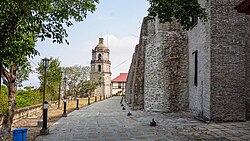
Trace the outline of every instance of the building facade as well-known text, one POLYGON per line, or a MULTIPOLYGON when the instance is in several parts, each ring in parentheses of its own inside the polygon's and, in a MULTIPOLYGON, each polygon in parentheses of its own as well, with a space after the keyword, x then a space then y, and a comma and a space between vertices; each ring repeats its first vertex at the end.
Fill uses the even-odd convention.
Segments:
POLYGON ((202 0, 197 1, 205 8, 210 20, 206 22, 202 22, 198 20, 195 24, 193 29, 189 31, 182 31, 178 23, 174 22, 162 24, 158 22, 158 19, 147 18, 143 21, 142 28, 146 31, 141 33, 140 38, 144 40, 144 44, 140 44, 136 46, 136 50, 133 56, 133 62, 143 63, 145 67, 138 67, 132 63, 131 65, 126 90, 126 100, 132 108, 136 102, 141 101, 135 98, 138 93, 133 92, 136 88, 137 83, 143 84, 143 94, 139 95, 144 99, 142 105, 145 111, 173 112, 184 111, 189 111, 196 117, 202 120, 209 121, 244 121, 250 117, 250 38, 250 17, 247 10, 249 6, 248 0, 242 3, 248 7, 242 6, 242 8, 237 7, 243 0, 232 0, 228 1, 224 0, 212 0, 208 1, 202 0), (139 48, 143 50, 144 54, 135 53, 139 48), (145 69, 143 73, 134 73, 141 69, 145 69), (143 77, 143 82, 133 81, 143 77), (139 60, 143 56, 144 60, 139 60))
POLYGON ((107 97, 111 96, 111 72, 110 68, 111 66, 110 55, 110 51, 104 44, 103 38, 99 38, 99 42, 97 46, 92 50, 92 55, 91 66, 90 79, 92 82, 96 82, 100 84, 95 91, 95 95, 98 96, 103 96, 107 97))
POLYGON ((205 22, 198 21, 197 25, 190 31, 188 31, 189 65, 189 109, 195 116, 203 120, 226 121, 241 121, 246 120, 248 109, 250 109, 249 104, 249 78, 250 66, 249 59, 250 47, 248 43, 250 34, 249 27, 250 19, 249 21, 249 16, 236 12, 238 11, 233 8, 241 2, 241 0, 220 1, 214 0, 208 1, 198 0, 202 7, 205 7, 209 17, 209 21, 205 22))
POLYGON ((123 95, 125 94, 125 90, 126 84, 128 73, 120 73, 120 75, 111 80, 112 91, 112 95, 123 95))

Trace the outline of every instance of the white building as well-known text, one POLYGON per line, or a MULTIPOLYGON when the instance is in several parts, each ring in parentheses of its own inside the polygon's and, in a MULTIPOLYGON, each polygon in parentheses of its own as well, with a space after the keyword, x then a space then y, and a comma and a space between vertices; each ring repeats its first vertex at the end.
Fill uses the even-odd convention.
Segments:
POLYGON ((127 79, 128 73, 120 73, 120 75, 113 79, 112 80, 111 82, 112 86, 112 95, 116 95, 116 94, 120 95, 124 95, 125 93, 125 88, 127 79))

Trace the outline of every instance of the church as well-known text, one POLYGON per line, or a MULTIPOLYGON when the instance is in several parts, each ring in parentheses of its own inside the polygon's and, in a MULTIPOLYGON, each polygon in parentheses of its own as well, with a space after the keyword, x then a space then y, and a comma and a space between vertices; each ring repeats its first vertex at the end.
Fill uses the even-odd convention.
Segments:
POLYGON ((92 82, 96 82, 100 84, 99 85, 95 91, 95 96, 110 97, 111 95, 111 72, 110 65, 111 67, 110 54, 110 50, 104 44, 104 40, 103 38, 99 38, 99 42, 97 46, 92 50, 92 55, 91 66, 90 79, 92 82))
POLYGON ((249 11, 250 7, 249 0, 235 0, 225 1, 212 0, 208 1, 199 1, 200 5, 205 8, 209 18, 208 22, 203 22, 197 19, 193 23, 193 29, 185 32, 175 20, 170 23, 160 23, 158 18, 149 17, 145 17, 142 24, 139 44, 135 46, 135 50, 130 67, 126 87, 125 99, 132 109, 143 109, 146 111, 152 111, 169 113, 180 112, 189 112, 196 118, 208 122, 213 121, 217 122, 240 121, 245 121, 250 119, 250 45, 250 34, 249 30, 250 20, 249 11))

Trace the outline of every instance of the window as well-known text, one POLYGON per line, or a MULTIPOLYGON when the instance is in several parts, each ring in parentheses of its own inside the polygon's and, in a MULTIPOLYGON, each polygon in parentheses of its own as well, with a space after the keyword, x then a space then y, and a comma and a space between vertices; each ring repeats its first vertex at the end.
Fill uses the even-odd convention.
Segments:
POLYGON ((197 86, 198 84, 198 51, 197 50, 192 53, 192 54, 196 56, 194 56, 195 58, 195 63, 194 61, 195 65, 194 76, 194 85, 197 86))
POLYGON ((98 65, 98 72, 101 72, 101 65, 98 65))
POLYGON ((121 84, 122 83, 118 82, 118 88, 121 89, 121 84))
POLYGON ((198 17, 197 16, 193 16, 192 18, 191 16, 191 21, 192 27, 195 27, 198 23, 198 17))
POLYGON ((100 54, 98 54, 98 60, 101 60, 102 55, 100 54))

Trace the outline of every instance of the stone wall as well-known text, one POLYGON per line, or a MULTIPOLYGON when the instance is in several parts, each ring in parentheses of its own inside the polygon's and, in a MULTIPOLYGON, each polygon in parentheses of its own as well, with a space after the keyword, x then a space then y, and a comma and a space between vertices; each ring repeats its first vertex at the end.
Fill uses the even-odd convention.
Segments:
MULTIPOLYGON (((203 23, 199 21, 198 20, 198 24, 190 31, 188 31, 188 38, 189 60, 189 107, 190 111, 194 114, 194 116, 201 118, 204 120, 206 120, 210 118, 210 70, 211 66, 210 61, 211 63, 210 56, 210 43, 211 45, 210 36, 210 29, 210 22, 203 23), (198 59, 197 64, 198 68, 197 70, 198 74, 197 81, 197 87, 195 84, 195 51, 197 51, 197 55, 198 59)), ((210 3, 206 1, 202 0, 198 1, 200 2, 201 6, 206 8, 208 15, 210 15, 210 3)))
MULTIPOLYGON (((13 118, 13 122, 15 122, 21 119, 29 117, 33 115, 37 115, 38 112, 41 112, 42 108, 42 104, 38 104, 38 105, 31 106, 22 108, 16 110, 13 118)), ((1 112, 0 114, 0 125, 2 125, 2 122, 3 118, 1 112)), ((53 101, 52 103, 54 103, 53 101)))
POLYGON ((246 119, 246 85, 245 83, 247 79, 246 74, 246 55, 250 55, 246 51, 247 33, 249 30, 248 23, 250 22, 246 16, 246 15, 237 12, 234 7, 242 1, 240 0, 220 1, 216 0, 212 0, 211 3, 211 69, 211 119, 218 121, 237 121, 246 119))
POLYGON ((174 21, 170 24, 163 24, 159 23, 158 18, 154 19, 149 17, 145 17, 142 24, 139 44, 136 46, 135 50, 129 71, 126 88, 126 100, 129 105, 134 109, 141 109, 143 108, 148 111, 176 112, 180 111, 184 111, 188 110, 188 57, 187 38, 186 32, 182 31, 180 25, 174 21))
POLYGON ((187 32, 182 31, 180 25, 176 22, 161 24, 158 19, 144 18, 140 39, 143 43, 140 42, 136 47, 129 73, 128 81, 126 89, 126 98, 131 107, 136 107, 137 102, 143 103, 146 111, 174 112, 190 110, 194 116, 207 121, 243 121, 250 116, 250 34, 249 30, 250 24, 250 16, 243 14, 237 12, 234 7, 239 4, 242 0, 211 0, 209 1, 199 0, 200 5, 205 8, 210 19, 204 23, 199 20, 192 30, 187 32), (142 85, 145 89, 139 89, 142 85), (145 101, 140 100, 143 96, 145 101), (144 67, 144 71, 140 70, 144 67))
POLYGON ((194 28, 194 29, 188 32, 189 41, 189 56, 190 54, 189 63, 189 96, 190 110, 194 115, 203 119, 203 120, 224 121, 240 121, 246 119, 246 100, 247 96, 245 92, 250 91, 246 87, 246 83, 249 83, 248 69, 249 65, 247 61, 249 54, 249 45, 247 45, 249 34, 249 19, 246 15, 238 13, 234 8, 242 0, 233 0, 229 1, 221 0, 220 1, 216 0, 207 1, 199 0, 200 4, 205 7, 209 15, 210 20, 208 22, 204 23, 199 22, 194 28), (195 59, 192 53, 197 50, 198 54, 198 85, 194 86, 194 65, 195 59))
POLYGON ((143 46, 139 44, 139 45, 136 46, 135 55, 135 63, 134 68, 133 81, 132 96, 131 103, 132 109, 136 110, 137 109, 143 109, 144 107, 144 53, 143 46))
MULTIPOLYGON (((247 69, 246 74, 246 86, 247 102, 247 118, 250 119, 250 86, 249 88, 250 84, 250 32, 247 32, 246 42, 247 40, 246 47, 246 71, 247 69)), ((250 22, 246 22, 248 23, 247 27, 249 27, 248 30, 250 27, 250 22)), ((250 16, 247 16, 248 20, 247 18, 247 21, 250 21, 250 16)))
MULTIPOLYGON (((129 70, 127 79, 126 83, 125 92, 125 98, 126 102, 130 107, 132 103, 132 99, 133 95, 132 93, 134 88, 133 86, 134 74, 135 68, 134 70, 135 66, 135 63, 136 59, 135 61, 136 57, 135 57, 136 55, 134 51, 132 58, 132 59, 129 70)), ((136 51, 136 48, 135 49, 136 51)))
MULTIPOLYGON (((41 104, 37 104, 37 105, 25 107, 18 109, 16 109, 14 114, 13 121, 14 122, 18 121, 24 118, 30 117, 36 115, 36 116, 40 113, 41 113, 43 105, 41 104)), ((58 101, 52 101, 48 104, 50 104, 50 108, 51 107, 58 104, 58 101)), ((2 124, 2 119, 3 121, 2 113, 0 113, 0 127, 2 124)))
POLYGON ((143 19, 143 23, 141 27, 141 31, 139 43, 140 44, 136 45, 134 55, 133 53, 133 58, 131 63, 128 75, 126 87, 126 99, 128 103, 134 110, 139 109, 143 109, 144 107, 144 66, 145 62, 144 53, 144 47, 146 43, 147 39, 147 35, 148 31, 147 26, 147 22, 148 17, 146 17, 143 19))
POLYGON ((146 111, 176 112, 186 110, 188 109, 188 71, 188 55, 187 40, 185 32, 182 31, 180 25, 174 21, 171 23, 162 24, 156 19, 148 21, 148 26, 150 29, 149 39, 145 47, 145 57, 144 90, 144 107, 146 111))

